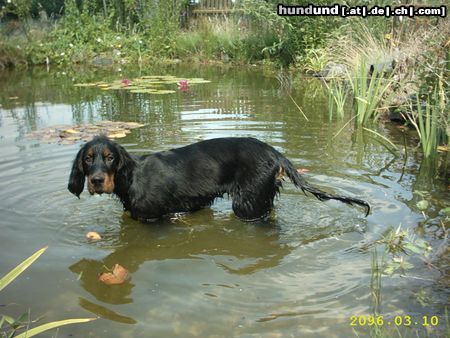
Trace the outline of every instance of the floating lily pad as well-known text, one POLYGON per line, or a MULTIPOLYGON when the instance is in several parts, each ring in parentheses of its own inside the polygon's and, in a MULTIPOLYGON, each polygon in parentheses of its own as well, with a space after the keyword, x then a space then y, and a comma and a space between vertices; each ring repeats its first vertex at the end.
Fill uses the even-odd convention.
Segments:
POLYGON ((180 88, 180 83, 182 83, 180 90, 184 91, 188 90, 189 85, 202 84, 212 82, 202 78, 181 78, 171 75, 146 75, 133 79, 127 79, 115 80, 109 83, 104 82, 86 83, 80 83, 73 85, 79 87, 97 87, 103 90, 128 90, 133 93, 148 94, 156 94, 160 95, 169 94, 173 94, 177 90, 169 89, 176 85, 180 88))
POLYGON ((73 85, 76 87, 95 87, 98 85, 95 83, 78 83, 73 85))
POLYGON ((135 89, 129 91, 132 93, 153 93, 157 90, 151 88, 145 89, 147 88, 139 88, 135 89))
POLYGON ((188 79, 188 84, 199 84, 208 83, 212 82, 210 80, 206 80, 201 78, 194 78, 189 80, 188 79))
POLYGON ((154 91, 150 92, 150 94, 169 94, 177 92, 174 90, 152 90, 154 91))
POLYGON ((104 134, 111 138, 122 138, 131 132, 132 129, 143 127, 144 125, 136 122, 108 121, 100 121, 93 124, 67 125, 62 125, 52 126, 42 129, 36 130, 28 134, 27 137, 39 140, 46 143, 72 144, 78 141, 88 141, 97 135, 104 134))

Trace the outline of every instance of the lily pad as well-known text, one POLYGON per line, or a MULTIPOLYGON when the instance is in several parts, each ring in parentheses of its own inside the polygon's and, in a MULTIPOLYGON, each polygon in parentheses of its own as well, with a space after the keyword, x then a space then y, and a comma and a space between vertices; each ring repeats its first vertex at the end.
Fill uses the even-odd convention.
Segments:
POLYGON ((129 92, 134 93, 153 93, 157 90, 149 88, 148 89, 144 88, 137 88, 139 89, 134 89, 129 92))
POLYGON ((176 93, 176 91, 174 90, 155 90, 149 93, 152 94, 169 94, 176 93))
POLYGON ((131 132, 132 129, 143 127, 144 124, 133 122, 112 121, 108 121, 99 121, 93 124, 65 125, 52 126, 42 129, 36 130, 28 134, 27 137, 40 140, 42 142, 48 143, 71 144, 77 141, 90 141, 95 135, 105 134, 111 138, 122 138, 131 132))
POLYGON ((187 91, 189 85, 194 85, 199 84, 210 83, 211 81, 201 78, 180 78, 173 75, 146 75, 133 79, 123 79, 115 80, 109 83, 105 82, 85 83, 78 83, 73 86, 80 87, 97 87, 103 90, 128 90, 133 93, 146 94, 153 94, 162 95, 175 93, 176 91, 172 89, 174 85, 177 85, 181 91, 187 91))
POLYGON ((212 82, 210 80, 206 80, 201 78, 194 78, 186 81, 188 81, 188 84, 199 84, 208 83, 212 82))
POLYGON ((76 87, 95 87, 98 85, 95 83, 77 83, 73 85, 76 87))

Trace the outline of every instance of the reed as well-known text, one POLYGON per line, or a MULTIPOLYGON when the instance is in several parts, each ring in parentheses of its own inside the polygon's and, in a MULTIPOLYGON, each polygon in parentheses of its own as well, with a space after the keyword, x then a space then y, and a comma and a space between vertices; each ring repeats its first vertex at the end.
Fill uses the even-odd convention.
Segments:
POLYGON ((350 85, 354 100, 354 107, 356 115, 356 124, 365 126, 370 121, 378 119, 382 101, 385 94, 392 83, 392 76, 386 75, 384 66, 379 69, 375 66, 371 72, 366 61, 362 60, 357 66, 353 74, 347 73, 347 77, 350 85))
POLYGON ((329 84, 324 82, 328 92, 328 109, 330 120, 331 120, 335 112, 338 117, 342 119, 344 115, 345 111, 345 104, 347 100, 348 95, 348 91, 344 82, 340 79, 332 79, 329 84))
POLYGON ((445 126, 446 124, 448 129, 449 117, 446 111, 447 101, 448 99, 443 86, 442 80, 439 80, 431 94, 427 96, 425 102, 421 101, 419 95, 417 95, 415 105, 416 111, 414 111, 413 104, 410 102, 410 112, 404 116, 409 120, 416 130, 418 134, 423 153, 426 158, 433 156, 437 154, 438 146, 440 140, 445 141, 449 136, 445 126))

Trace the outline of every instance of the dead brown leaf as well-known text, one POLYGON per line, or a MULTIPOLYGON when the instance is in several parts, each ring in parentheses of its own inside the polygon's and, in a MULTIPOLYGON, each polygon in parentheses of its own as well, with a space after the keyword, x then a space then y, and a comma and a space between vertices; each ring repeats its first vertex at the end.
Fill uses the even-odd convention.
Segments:
POLYGON ((91 231, 86 234, 86 238, 93 240, 98 240, 102 239, 101 235, 94 231, 91 231))
POLYGON ((115 264, 115 265, 112 272, 105 272, 100 275, 98 279, 101 283, 102 282, 107 285, 112 285, 121 284, 124 282, 128 275, 128 270, 118 264, 115 264))

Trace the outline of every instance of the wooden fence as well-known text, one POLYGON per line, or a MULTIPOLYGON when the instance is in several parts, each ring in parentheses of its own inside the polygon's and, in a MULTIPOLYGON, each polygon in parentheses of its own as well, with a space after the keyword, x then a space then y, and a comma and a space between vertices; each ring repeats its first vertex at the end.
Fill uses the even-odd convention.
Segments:
POLYGON ((233 8, 235 1, 229 0, 201 0, 197 3, 191 3, 191 11, 193 15, 208 15, 223 14, 227 14, 231 12, 233 8))

